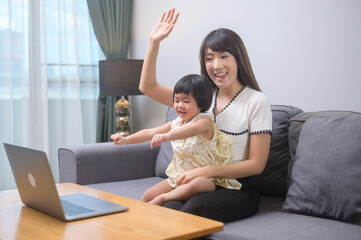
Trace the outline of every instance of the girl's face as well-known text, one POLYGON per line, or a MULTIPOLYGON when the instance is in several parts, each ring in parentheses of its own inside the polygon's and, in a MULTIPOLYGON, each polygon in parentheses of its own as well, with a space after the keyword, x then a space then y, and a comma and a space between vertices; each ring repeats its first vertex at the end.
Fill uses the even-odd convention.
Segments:
POLYGON ((236 60, 233 55, 228 52, 220 52, 212 51, 209 47, 206 51, 205 62, 207 72, 209 76, 217 87, 222 88, 226 88, 235 86, 240 84, 237 78, 237 73, 238 69, 236 60))
POLYGON ((176 112, 181 119, 185 121, 184 124, 185 124, 192 120, 196 115, 200 113, 200 109, 197 104, 196 100, 190 95, 189 95, 182 93, 178 93, 174 95, 174 108, 176 112))

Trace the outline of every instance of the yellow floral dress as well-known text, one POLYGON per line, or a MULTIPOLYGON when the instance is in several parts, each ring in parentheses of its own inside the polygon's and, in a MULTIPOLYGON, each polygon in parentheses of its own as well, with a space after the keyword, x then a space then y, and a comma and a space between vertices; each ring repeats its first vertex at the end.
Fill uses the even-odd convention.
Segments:
MULTIPOLYGON (((223 133, 216 129, 216 125, 213 121, 213 116, 208 113, 200 113, 184 126, 190 125, 202 117, 206 117, 212 120, 213 134, 213 138, 209 141, 205 139, 200 135, 198 135, 185 139, 171 141, 173 149, 173 158, 166 171, 168 178, 167 180, 172 187, 177 187, 176 180, 181 174, 192 169, 202 167, 209 165, 222 164, 228 164, 233 162, 233 150, 231 140, 223 133)), ((214 178, 210 178, 215 184, 228 189, 240 189, 242 185, 236 179, 214 178)), ((171 131, 182 127, 182 119, 178 117, 172 122, 171 131)))

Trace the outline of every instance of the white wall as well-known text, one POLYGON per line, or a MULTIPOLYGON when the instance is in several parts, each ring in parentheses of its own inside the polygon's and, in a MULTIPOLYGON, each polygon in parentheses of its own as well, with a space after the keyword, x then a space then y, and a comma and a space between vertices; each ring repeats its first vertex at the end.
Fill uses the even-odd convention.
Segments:
MULTIPOLYGON (((199 73, 198 51, 202 40, 209 31, 221 27, 230 28, 241 36, 247 48, 256 77, 262 89, 266 94, 272 104, 296 105, 305 111, 334 110, 349 110, 361 112, 361 0, 222 0, 134 0, 132 35, 131 58, 144 58, 148 43, 149 34, 160 17, 163 11, 173 7, 181 13, 174 30, 168 38, 162 42, 158 60, 157 76, 159 82, 173 86, 180 77, 189 73, 199 73)), ((133 112, 134 130, 155 126, 164 122, 165 107, 151 100, 145 96, 133 97, 133 112)))

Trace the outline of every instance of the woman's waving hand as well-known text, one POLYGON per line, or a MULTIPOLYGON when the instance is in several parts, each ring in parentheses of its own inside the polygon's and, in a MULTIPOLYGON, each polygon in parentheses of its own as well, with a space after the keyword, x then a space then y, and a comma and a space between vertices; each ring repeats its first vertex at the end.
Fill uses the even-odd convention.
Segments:
POLYGON ((161 19, 156 25, 150 35, 150 40, 153 41, 161 41, 167 37, 168 37, 174 27, 179 15, 179 12, 175 14, 175 9, 173 8, 168 11, 163 13, 161 19))

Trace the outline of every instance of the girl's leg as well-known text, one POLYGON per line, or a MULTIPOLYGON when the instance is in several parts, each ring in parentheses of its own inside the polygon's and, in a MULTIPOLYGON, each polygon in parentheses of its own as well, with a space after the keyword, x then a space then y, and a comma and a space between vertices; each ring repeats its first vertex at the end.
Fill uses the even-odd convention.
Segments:
POLYGON ((166 193, 173 190, 175 188, 172 188, 169 184, 167 180, 164 180, 146 190, 141 199, 141 201, 148 202, 152 200, 161 194, 166 193))
POLYGON ((200 193, 213 191, 216 189, 215 185, 212 180, 200 177, 199 177, 186 184, 180 186, 172 190, 159 195, 149 202, 150 203, 158 205, 162 205, 164 202, 177 200, 184 201, 200 193))

